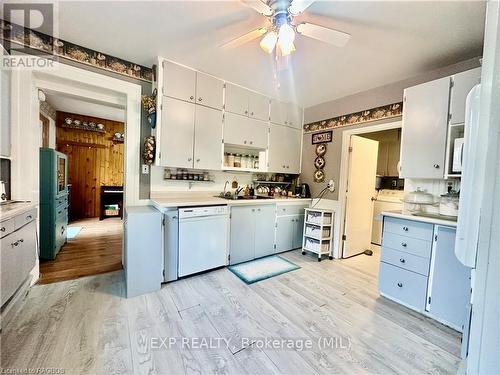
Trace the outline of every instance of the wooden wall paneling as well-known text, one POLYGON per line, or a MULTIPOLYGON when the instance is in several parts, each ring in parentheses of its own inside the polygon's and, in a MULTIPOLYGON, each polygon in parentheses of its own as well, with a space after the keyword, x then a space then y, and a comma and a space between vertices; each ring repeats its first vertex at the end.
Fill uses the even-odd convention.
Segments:
POLYGON ((68 174, 69 182, 72 183, 71 214, 73 219, 99 216, 100 210, 100 189, 101 185, 112 186, 122 186, 124 178, 124 144, 113 142, 114 133, 124 133, 124 124, 119 122, 63 112, 57 112, 57 133, 56 137, 57 149, 69 156, 68 163, 68 174), (106 133, 101 133, 83 130, 63 128, 61 125, 66 117, 83 121, 105 124, 106 133))

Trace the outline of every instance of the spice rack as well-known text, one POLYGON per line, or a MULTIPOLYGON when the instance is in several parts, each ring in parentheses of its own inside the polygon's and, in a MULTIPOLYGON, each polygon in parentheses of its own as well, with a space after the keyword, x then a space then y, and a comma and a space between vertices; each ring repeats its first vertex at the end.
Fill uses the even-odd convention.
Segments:
POLYGON ((334 212, 331 210, 323 209, 305 208, 305 214, 304 229, 303 233, 302 254, 305 255, 307 251, 318 255, 318 262, 321 261, 322 255, 328 255, 329 259, 333 259, 333 253, 332 242, 333 232, 334 212))

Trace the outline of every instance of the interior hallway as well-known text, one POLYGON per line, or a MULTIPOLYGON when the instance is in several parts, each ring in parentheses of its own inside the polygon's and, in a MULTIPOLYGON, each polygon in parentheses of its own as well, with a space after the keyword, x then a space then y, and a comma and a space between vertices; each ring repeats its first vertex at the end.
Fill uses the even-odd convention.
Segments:
POLYGON ((123 223, 120 218, 109 218, 101 221, 97 218, 87 218, 72 222, 69 226, 72 227, 79 226, 83 228, 74 239, 69 239, 57 256, 55 260, 40 260, 40 284, 46 284, 66 280, 74 279, 85 276, 95 275, 122 269, 122 253, 123 223))

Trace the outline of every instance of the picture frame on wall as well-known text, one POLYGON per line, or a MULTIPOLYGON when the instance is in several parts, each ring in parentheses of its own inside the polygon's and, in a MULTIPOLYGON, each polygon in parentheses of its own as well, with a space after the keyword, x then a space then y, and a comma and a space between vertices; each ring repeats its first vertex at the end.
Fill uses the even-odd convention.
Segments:
POLYGON ((333 138, 333 132, 334 131, 331 130, 312 134, 312 144, 319 144, 332 142, 333 138))

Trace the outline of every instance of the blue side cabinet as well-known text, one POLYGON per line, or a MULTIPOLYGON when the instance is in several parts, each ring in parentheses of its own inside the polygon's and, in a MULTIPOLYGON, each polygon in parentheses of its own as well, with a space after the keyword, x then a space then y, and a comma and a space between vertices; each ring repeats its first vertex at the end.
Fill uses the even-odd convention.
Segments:
POLYGON ((40 259, 54 260, 62 246, 66 243, 67 236, 68 214, 67 164, 67 156, 50 148, 40 148, 40 169, 39 167, 40 180, 40 259))

